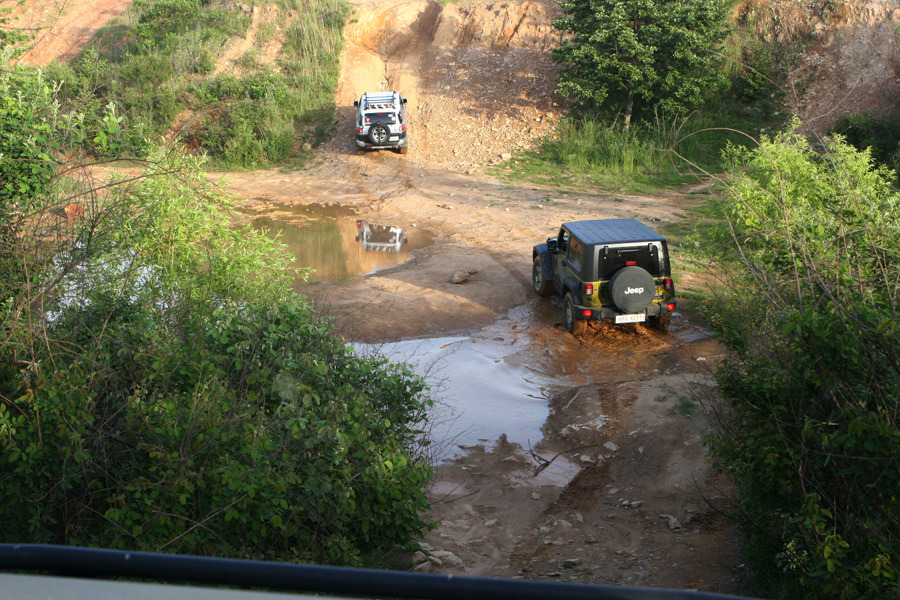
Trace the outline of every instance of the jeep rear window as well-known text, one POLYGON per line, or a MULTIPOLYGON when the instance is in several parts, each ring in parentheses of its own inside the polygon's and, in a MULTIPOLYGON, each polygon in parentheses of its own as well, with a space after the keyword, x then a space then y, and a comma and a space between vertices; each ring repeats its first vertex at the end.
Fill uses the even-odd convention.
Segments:
POLYGON ((365 115, 364 120, 365 124, 370 124, 378 122, 383 123, 394 123, 396 119, 395 115, 392 113, 369 113, 365 115))
POLYGON ((597 263, 599 267, 598 280, 609 279, 613 273, 626 266, 632 265, 640 267, 649 272, 653 277, 665 276, 665 265, 659 260, 661 248, 658 243, 652 242, 638 246, 631 245, 627 246, 598 246, 597 263))

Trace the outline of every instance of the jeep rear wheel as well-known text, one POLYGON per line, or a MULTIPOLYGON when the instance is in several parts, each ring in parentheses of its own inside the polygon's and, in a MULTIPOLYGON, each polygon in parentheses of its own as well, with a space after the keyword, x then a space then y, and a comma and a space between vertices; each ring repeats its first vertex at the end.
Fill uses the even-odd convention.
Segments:
POLYGON ((566 293, 564 300, 564 323, 567 331, 576 337, 584 334, 587 329, 587 322, 576 317, 576 310, 574 300, 571 293, 566 293))
POLYGON ((532 280, 534 291, 540 296, 548 296, 551 291, 551 286, 549 281, 544 276, 542 261, 540 257, 535 257, 533 264, 532 280))
POLYGON ((627 314, 643 312, 651 303, 656 294, 656 286, 655 281, 648 271, 638 266, 627 266, 614 273, 610 280, 610 296, 615 306, 622 312, 627 314))
POLYGON ((371 127, 368 136, 372 143, 378 145, 382 145, 389 139, 389 133, 387 128, 382 123, 377 123, 371 127))

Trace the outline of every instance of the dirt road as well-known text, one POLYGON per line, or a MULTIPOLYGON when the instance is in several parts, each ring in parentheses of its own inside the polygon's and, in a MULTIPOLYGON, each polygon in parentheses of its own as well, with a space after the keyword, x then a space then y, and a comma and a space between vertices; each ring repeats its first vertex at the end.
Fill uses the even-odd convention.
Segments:
MULTIPOLYGON (((350 340, 376 342, 456 334, 494 345, 527 335, 527 349, 515 348, 503 359, 583 382, 549 401, 550 414, 532 456, 526 443, 510 444, 504 438, 448 450, 454 459, 437 467, 431 497, 436 529, 426 535, 426 553, 414 557, 419 569, 477 575, 652 586, 736 593, 741 591, 737 533, 717 511, 727 506, 728 488, 707 467, 701 438, 705 425, 698 409, 686 417, 676 411, 693 395, 711 387, 710 370, 720 350, 715 341, 704 334, 699 320, 683 309, 667 336, 638 326, 596 328, 585 339, 575 339, 562 328, 560 306, 536 298, 530 286, 531 245, 548 237, 562 221, 601 217, 634 217, 649 221, 678 218, 688 197, 622 197, 501 183, 486 176, 431 167, 410 154, 379 153, 356 157, 348 136, 341 150, 327 152, 322 165, 308 172, 230 174, 232 192, 277 203, 337 202, 373 222, 425 227, 436 234, 436 244, 418 252, 410 263, 348 282, 319 284, 302 287, 334 320, 339 331, 350 340), (449 277, 462 268, 475 272, 465 284, 452 284, 449 277)), ((486 403, 498 390, 481 389, 486 403)))
MULTIPOLYGON (((407 264, 352 281, 303 287, 349 341, 382 342, 453 334, 510 349, 499 359, 558 377, 571 388, 548 399, 547 420, 532 448, 503 436, 480 443, 440 449, 454 458, 438 466, 431 492, 434 529, 425 536, 424 552, 410 557, 414 569, 476 575, 663 587, 737 593, 741 591, 737 533, 716 511, 726 506, 727 490, 704 462, 703 419, 687 398, 711 387, 710 370, 720 350, 683 303, 669 336, 637 326, 600 328, 578 340, 561 328, 559 306, 536 298, 530 287, 531 246, 554 233, 560 222, 590 218, 634 216, 650 224, 681 219, 694 197, 675 193, 649 197, 503 183, 485 174, 486 167, 550 134, 566 108, 554 91, 555 67, 546 53, 560 38, 550 24, 556 3, 534 0, 442 4, 426 0, 359 0, 348 26, 337 100, 340 126, 332 140, 319 150, 316 166, 301 172, 263 171, 228 174, 227 188, 248 205, 338 203, 373 222, 425 228, 436 234, 435 242, 407 264), (352 140, 352 101, 365 90, 398 89, 409 99, 411 151, 405 157, 385 151, 357 157, 352 140), (464 268, 473 274, 464 284, 450 283, 450 276, 464 268)), ((255 27, 279 14, 269 6, 253 6, 255 27)), ((490 402, 493 391, 486 383, 473 401, 490 402)), ((686 275, 675 283, 682 291, 693 284, 686 275)), ((228 71, 227 50, 216 71, 228 71)))
MULTIPOLYGON (((415 0, 358 3, 346 36, 338 101, 341 126, 314 168, 302 173, 260 172, 229 175, 229 189, 256 203, 336 203, 350 207, 368 221, 426 228, 436 234, 436 244, 418 252, 411 263, 347 282, 304 287, 348 339, 375 343, 462 333, 477 343, 501 344, 528 336, 527 349, 511 348, 506 358, 540 372, 556 372, 582 384, 552 398, 542 440, 533 448, 499 439, 448 450, 453 459, 439 466, 431 492, 435 529, 426 536, 425 552, 412 557, 417 570, 740 593, 741 570, 735 530, 716 510, 726 507, 727 489, 705 463, 700 410, 688 416, 675 412, 693 393, 710 389, 710 369, 720 349, 686 310, 667 336, 640 327, 599 329, 577 341, 561 328, 559 307, 536 298, 530 286, 531 246, 553 234, 561 221, 605 217, 635 217, 651 224, 682 218, 693 197, 675 193, 651 197, 612 196, 593 190, 551 189, 500 182, 484 174, 486 166, 550 133, 566 107, 554 91, 554 68, 545 51, 559 40, 549 23, 554 10, 553 2, 466 3, 447 5, 415 0), (352 140, 352 103, 364 90, 398 89, 409 99, 411 151, 405 157, 385 151, 357 157, 352 140), (450 276, 463 269, 474 273, 465 284, 450 283, 450 276)), ((484 401, 489 402, 493 391, 486 385, 484 401)))

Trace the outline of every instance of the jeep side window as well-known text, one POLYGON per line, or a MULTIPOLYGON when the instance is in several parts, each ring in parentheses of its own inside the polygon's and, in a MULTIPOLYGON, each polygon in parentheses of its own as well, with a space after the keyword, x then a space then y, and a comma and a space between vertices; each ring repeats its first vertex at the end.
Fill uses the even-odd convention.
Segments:
POLYGON ((585 247, 577 238, 572 238, 569 246, 568 255, 568 259, 571 267, 577 271, 580 271, 583 263, 585 247))

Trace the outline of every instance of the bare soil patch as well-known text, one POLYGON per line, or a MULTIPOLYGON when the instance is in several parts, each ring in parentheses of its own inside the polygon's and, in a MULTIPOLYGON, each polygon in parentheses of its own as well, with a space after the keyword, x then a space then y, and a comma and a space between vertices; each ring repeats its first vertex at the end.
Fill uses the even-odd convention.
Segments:
MULTIPOLYGON (((42 66, 55 60, 68 61, 75 57, 91 39, 94 33, 114 18, 122 14, 131 4, 131 0, 28 0, 24 5, 17 7, 12 14, 17 18, 12 25, 34 35, 31 48, 18 59, 25 65, 42 66)), ((16 6, 15 0, 0 0, 0 8, 16 6)))

